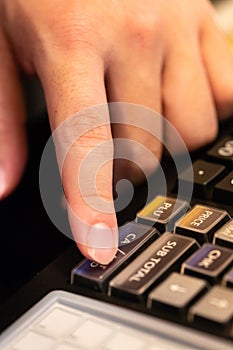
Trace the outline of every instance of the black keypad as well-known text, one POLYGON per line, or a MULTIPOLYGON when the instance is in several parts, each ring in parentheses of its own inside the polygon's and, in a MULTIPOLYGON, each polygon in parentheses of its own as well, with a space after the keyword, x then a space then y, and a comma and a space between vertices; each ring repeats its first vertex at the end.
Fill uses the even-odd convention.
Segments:
POLYGON ((178 181, 185 194, 185 186, 190 191, 190 169, 186 169, 179 174, 179 181, 174 177, 172 190, 166 196, 158 195, 148 204, 137 212, 134 221, 125 225, 119 232, 119 248, 115 258, 107 267, 85 259, 71 270, 71 283, 84 293, 85 288, 95 290, 97 294, 108 301, 137 310, 193 328, 197 328, 222 337, 233 340, 233 179, 233 132, 228 129, 228 135, 221 138, 200 157, 193 162, 193 195, 191 200, 184 198, 176 198, 178 181))

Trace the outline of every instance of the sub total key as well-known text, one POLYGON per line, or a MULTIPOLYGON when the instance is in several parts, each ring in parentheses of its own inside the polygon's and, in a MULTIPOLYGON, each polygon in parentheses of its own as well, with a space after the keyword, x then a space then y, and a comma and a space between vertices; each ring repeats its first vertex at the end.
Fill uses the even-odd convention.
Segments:
POLYGON ((115 295, 121 297, 128 298, 131 300, 138 300, 144 302, 145 293, 149 290, 156 284, 168 275, 169 272, 178 271, 183 261, 195 251, 198 247, 197 242, 193 239, 169 233, 165 233, 153 243, 130 264, 111 281, 109 287, 108 295, 115 295))

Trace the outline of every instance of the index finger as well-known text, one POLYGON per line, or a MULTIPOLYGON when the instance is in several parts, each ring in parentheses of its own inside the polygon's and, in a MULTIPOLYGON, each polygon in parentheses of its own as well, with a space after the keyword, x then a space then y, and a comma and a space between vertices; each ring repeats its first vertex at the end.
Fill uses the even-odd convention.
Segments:
POLYGON ((109 263, 115 256, 118 240, 117 222, 114 207, 112 193, 113 145, 108 111, 103 114, 84 113, 78 114, 78 112, 91 106, 106 103, 106 95, 104 83, 104 70, 103 63, 100 58, 93 55, 86 56, 82 53, 82 58, 76 56, 68 57, 64 54, 54 57, 46 62, 39 62, 38 71, 45 93, 51 126, 53 131, 59 129, 55 139, 56 151, 61 172, 63 185, 68 205, 68 211, 69 219, 74 238, 81 252, 88 258, 103 264, 109 263), (98 195, 102 198, 101 203, 106 203, 106 208, 96 205, 98 195), (95 186, 88 182, 89 175, 94 175, 96 179, 95 186), (86 169, 86 178, 84 172, 79 176, 81 169, 86 169), (98 169, 97 175, 92 173, 98 169))

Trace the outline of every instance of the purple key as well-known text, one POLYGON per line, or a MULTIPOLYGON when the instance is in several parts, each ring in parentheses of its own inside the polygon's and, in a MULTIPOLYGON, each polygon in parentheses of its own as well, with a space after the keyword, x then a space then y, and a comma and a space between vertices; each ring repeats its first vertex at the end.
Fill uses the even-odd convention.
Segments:
POLYGON ((87 259, 83 260, 80 264, 73 268, 71 272, 71 284, 74 284, 78 286, 85 286, 90 287, 96 290, 100 290, 102 291, 106 290, 109 279, 111 278, 126 265, 126 263, 132 260, 136 254, 146 247, 157 238, 158 238, 160 234, 156 229, 149 226, 135 223, 131 222, 121 227, 119 231, 119 247, 116 255, 113 261, 108 265, 102 265, 87 259))
POLYGON ((181 272, 185 274, 202 278, 206 279, 210 284, 218 283, 221 279, 226 270, 230 268, 233 264, 233 255, 232 250, 215 245, 209 244, 205 244, 187 260, 182 264, 181 272))

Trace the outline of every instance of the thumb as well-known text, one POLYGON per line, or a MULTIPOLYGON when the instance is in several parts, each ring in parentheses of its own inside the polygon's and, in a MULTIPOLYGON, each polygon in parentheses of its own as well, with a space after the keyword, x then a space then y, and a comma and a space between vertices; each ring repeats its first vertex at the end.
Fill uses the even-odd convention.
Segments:
POLYGON ((72 57, 67 58, 57 55, 50 61, 39 65, 39 73, 45 92, 50 120, 53 132, 53 137, 64 190, 67 202, 69 220, 74 238, 81 252, 88 258, 103 264, 107 264, 114 258, 118 243, 118 235, 117 224, 112 195, 113 144, 111 133, 110 121, 107 107, 101 109, 88 107, 101 104, 106 104, 106 98, 103 65, 97 57, 86 58, 72 61, 72 57))

